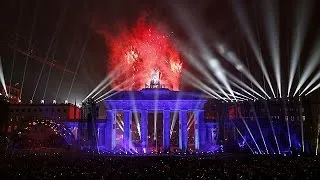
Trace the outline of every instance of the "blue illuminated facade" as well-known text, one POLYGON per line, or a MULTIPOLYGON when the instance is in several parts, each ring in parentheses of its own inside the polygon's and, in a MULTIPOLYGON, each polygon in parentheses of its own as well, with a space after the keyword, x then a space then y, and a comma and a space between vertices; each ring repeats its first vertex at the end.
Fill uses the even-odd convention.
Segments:
POLYGON ((131 133, 132 129, 132 113, 139 113, 140 117, 141 145, 142 149, 146 149, 148 145, 148 113, 152 112, 163 113, 163 132, 163 147, 166 151, 170 149, 170 128, 171 124, 170 113, 174 112, 178 114, 179 118, 179 149, 184 151, 187 150, 188 144, 188 132, 187 127, 188 117, 187 113, 193 113, 195 122, 194 125, 194 145, 196 150, 199 150, 205 147, 207 137, 206 132, 206 125, 204 119, 204 110, 203 110, 206 100, 201 93, 197 92, 175 91, 171 91, 167 89, 158 89, 149 88, 139 91, 122 91, 111 97, 105 100, 106 109, 105 144, 106 149, 110 151, 114 150, 116 143, 116 114, 120 112, 123 113, 124 118, 123 139, 123 144, 126 149, 130 149, 130 145, 132 144, 132 137, 131 133))

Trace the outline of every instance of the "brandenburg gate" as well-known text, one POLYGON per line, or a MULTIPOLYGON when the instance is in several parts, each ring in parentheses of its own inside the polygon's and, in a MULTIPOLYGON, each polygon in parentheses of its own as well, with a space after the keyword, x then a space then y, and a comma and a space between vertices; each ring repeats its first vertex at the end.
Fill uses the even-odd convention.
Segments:
POLYGON ((179 117, 179 148, 183 151, 187 150, 188 144, 188 113, 193 113, 194 117, 194 146, 196 150, 202 149, 206 143, 206 126, 204 120, 204 104, 207 102, 202 93, 195 91, 173 91, 163 88, 146 88, 139 91, 120 91, 111 97, 105 100, 106 110, 105 143, 106 150, 113 151, 116 145, 116 116, 119 112, 123 113, 123 143, 124 147, 128 148, 132 142, 132 119, 133 113, 138 113, 140 118, 139 120, 140 124, 141 147, 146 149, 148 145, 148 113, 163 113, 163 129, 162 133, 163 141, 163 147, 166 151, 170 149, 170 138, 171 120, 170 113, 177 113, 179 117))

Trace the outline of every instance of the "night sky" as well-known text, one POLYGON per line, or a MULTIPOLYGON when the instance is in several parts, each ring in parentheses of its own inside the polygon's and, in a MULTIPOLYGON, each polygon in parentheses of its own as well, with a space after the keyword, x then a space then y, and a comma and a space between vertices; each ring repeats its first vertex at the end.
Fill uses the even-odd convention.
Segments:
MULTIPOLYGON (((73 44, 73 49, 66 69, 76 72, 82 49, 87 39, 86 48, 68 101, 80 101, 107 75, 108 51, 104 38, 98 31, 107 31, 115 33, 119 30, 119 25, 131 26, 143 13, 147 13, 153 22, 165 23, 175 35, 175 41, 190 49, 198 57, 200 52, 194 40, 201 38, 208 49, 216 54, 214 46, 218 41, 226 45, 250 66, 250 71, 261 84, 263 84, 262 75, 244 34, 234 11, 231 0, 226 1, 216 0, 190 1, 182 1, 118 0, 114 1, 100 0, 87 1, 83 0, 6 0, 1 2, 0 9, 0 55, 2 59, 6 83, 9 83, 11 72, 14 51, 11 47, 15 46, 22 51, 27 51, 35 12, 37 9, 36 22, 34 28, 32 43, 32 53, 43 59, 48 55, 48 61, 55 59, 58 66, 64 67, 73 44), (51 41, 51 51, 47 53, 51 41), (56 28, 59 23, 60 27, 56 28)), ((292 50, 294 19, 297 15, 297 10, 301 9, 302 0, 281 0, 278 10, 280 31, 279 33, 283 88, 287 89, 288 74, 290 54, 292 50)), ((255 1, 239 0, 248 14, 250 24, 253 29, 254 35, 258 40, 274 88, 276 88, 276 83, 270 58, 270 54, 267 47, 267 35, 264 25, 264 5, 255 1)), ((319 21, 320 13, 318 9, 320 1, 309 1, 314 3, 306 12, 311 13, 307 23, 307 28, 298 70, 304 69, 308 58, 320 35, 320 25, 319 21)), ((43 64, 33 59, 29 59, 25 78, 24 91, 22 97, 26 103, 32 96, 43 64)), ((45 96, 45 101, 51 101, 56 95, 63 72, 53 67, 51 71, 45 96)), ((12 79, 12 84, 21 83, 26 60, 26 56, 16 52, 14 69, 12 79)), ((36 101, 40 101, 44 95, 45 89, 50 67, 45 65, 34 99, 36 101)), ((57 99, 60 103, 67 97, 73 77, 71 73, 66 73, 57 99)), ((221 57, 221 63, 225 69, 239 77, 235 68, 221 57)), ((194 73, 198 74, 189 63, 185 62, 184 67, 194 73)), ((320 70, 319 64, 307 82, 320 70)), ((319 99, 319 89, 311 96, 319 99)), ((297 78, 293 84, 297 85, 297 78)), ((198 75, 199 80, 204 78, 198 75)), ((246 84, 251 84, 246 79, 246 84)))

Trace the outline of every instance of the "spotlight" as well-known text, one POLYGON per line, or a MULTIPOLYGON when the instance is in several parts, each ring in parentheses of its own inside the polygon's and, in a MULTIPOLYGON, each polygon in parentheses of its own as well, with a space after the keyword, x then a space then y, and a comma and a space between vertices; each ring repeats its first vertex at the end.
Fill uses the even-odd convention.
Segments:
POLYGON ((33 100, 28 101, 31 103, 29 104, 33 104, 33 100))
POLYGON ((64 103, 67 104, 68 104, 68 100, 65 100, 64 103))
POLYGON ((45 103, 44 100, 41 100, 41 104, 44 104, 45 103))
POLYGON ((53 103, 54 104, 56 104, 56 100, 54 98, 53 103))

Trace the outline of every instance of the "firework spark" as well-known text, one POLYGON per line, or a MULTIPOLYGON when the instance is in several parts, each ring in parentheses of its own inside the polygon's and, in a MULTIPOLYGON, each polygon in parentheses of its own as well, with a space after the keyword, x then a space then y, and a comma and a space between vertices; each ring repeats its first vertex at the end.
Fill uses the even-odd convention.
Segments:
POLYGON ((161 83, 165 85, 166 88, 173 90, 179 90, 180 79, 182 66, 180 55, 176 48, 171 41, 171 36, 165 29, 147 22, 146 18, 143 17, 138 19, 137 23, 133 27, 126 29, 115 35, 109 35, 108 32, 103 32, 109 52, 110 61, 107 66, 108 72, 112 71, 116 67, 120 65, 121 69, 120 74, 113 84, 113 88, 126 80, 131 79, 130 85, 125 87, 119 87, 117 88, 128 90, 139 90, 145 87, 145 85, 150 83, 152 72, 159 71, 161 75, 161 83))

